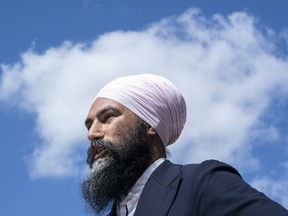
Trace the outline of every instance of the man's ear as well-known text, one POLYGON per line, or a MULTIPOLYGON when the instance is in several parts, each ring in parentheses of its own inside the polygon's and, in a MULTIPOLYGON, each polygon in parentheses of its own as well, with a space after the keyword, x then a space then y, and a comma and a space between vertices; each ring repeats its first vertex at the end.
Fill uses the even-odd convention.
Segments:
POLYGON ((147 132, 148 135, 152 137, 156 136, 157 134, 156 130, 150 126, 149 125, 147 132))

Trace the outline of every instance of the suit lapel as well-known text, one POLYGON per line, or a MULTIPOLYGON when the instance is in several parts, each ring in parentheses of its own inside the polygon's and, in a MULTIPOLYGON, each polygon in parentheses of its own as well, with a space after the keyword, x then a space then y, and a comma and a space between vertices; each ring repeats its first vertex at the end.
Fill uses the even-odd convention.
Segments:
POLYGON ((173 165, 170 161, 166 160, 154 171, 149 179, 146 184, 141 195, 134 215, 137 216, 148 216, 146 215, 153 216, 166 215, 170 208, 177 193, 178 188, 182 178, 180 170, 181 165, 173 165))

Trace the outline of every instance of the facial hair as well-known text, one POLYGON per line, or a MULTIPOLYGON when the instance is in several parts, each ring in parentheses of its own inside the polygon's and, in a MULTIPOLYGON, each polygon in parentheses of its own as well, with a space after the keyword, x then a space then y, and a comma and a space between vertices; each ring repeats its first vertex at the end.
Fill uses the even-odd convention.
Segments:
POLYGON ((138 124, 134 130, 126 130, 130 132, 126 134, 121 133, 121 128, 119 131, 123 137, 120 143, 113 143, 106 140, 98 140, 96 144, 109 150, 110 154, 104 158, 99 158, 95 163, 94 160, 93 145, 88 150, 87 162, 91 169, 87 179, 81 184, 82 195, 87 204, 88 207, 92 212, 100 214, 109 204, 115 200, 119 200, 121 196, 126 195, 137 180, 149 165, 151 158, 151 146, 148 141, 146 133, 147 129, 147 124, 140 120, 138 124))

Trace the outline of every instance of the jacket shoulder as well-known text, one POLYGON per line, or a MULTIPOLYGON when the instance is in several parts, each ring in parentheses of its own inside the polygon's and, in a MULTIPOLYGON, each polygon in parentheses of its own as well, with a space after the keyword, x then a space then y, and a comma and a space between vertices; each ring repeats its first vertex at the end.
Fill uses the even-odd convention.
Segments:
POLYGON ((225 163, 221 162, 220 161, 211 159, 212 160, 206 160, 200 163, 195 163, 183 165, 181 166, 181 170, 183 175, 195 175, 198 177, 207 174, 207 173, 221 171, 231 173, 241 177, 241 176, 237 170, 231 166, 225 163))

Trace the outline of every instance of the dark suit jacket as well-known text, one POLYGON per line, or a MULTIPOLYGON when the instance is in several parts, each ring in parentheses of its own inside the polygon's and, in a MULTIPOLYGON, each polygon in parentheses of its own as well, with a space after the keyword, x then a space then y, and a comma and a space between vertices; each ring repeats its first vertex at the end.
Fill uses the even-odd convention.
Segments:
MULTIPOLYGON (((141 195, 134 215, 137 216, 193 216, 288 216, 288 211, 281 206, 253 188, 244 182, 239 174, 235 169, 228 165, 214 160, 205 161, 201 164, 179 165, 173 164, 166 159, 152 174, 145 186, 141 195)), ((115 211, 113 213, 110 215, 115 215, 115 211)))

